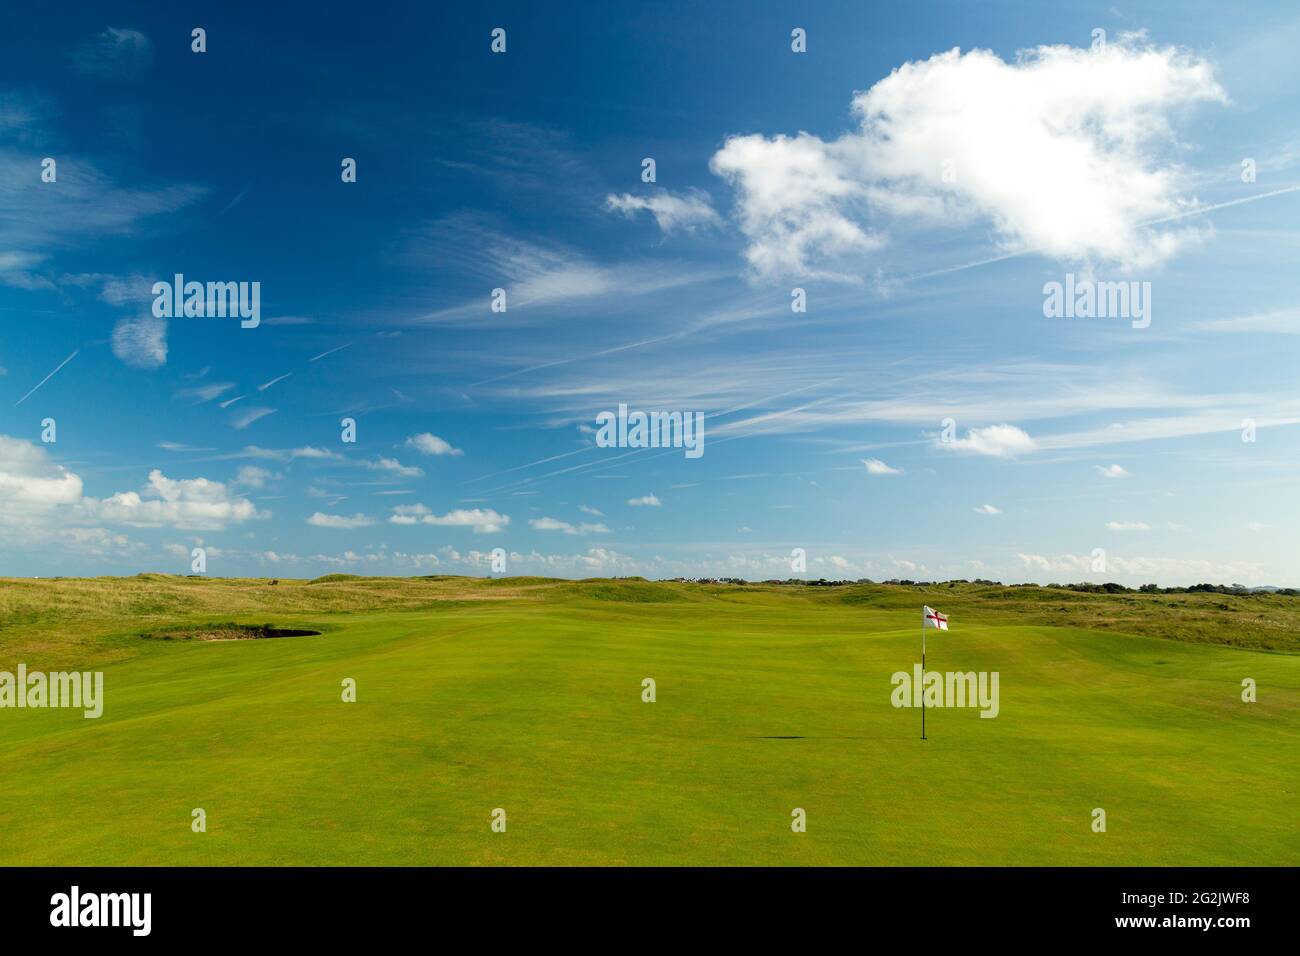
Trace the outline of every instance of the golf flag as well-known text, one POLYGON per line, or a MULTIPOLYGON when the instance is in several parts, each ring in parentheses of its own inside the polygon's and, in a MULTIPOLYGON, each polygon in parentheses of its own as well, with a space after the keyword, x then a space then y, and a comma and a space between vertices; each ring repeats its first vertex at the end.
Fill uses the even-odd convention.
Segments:
POLYGON ((923 606, 923 628, 935 628, 943 630, 948 630, 948 620, 947 616, 940 613, 927 606, 923 606))
MULTIPOLYGON (((922 686, 924 686, 926 671, 925 663, 926 657, 925 630, 931 628, 948 631, 948 617, 927 606, 923 605, 922 640, 922 657, 921 672, 922 686)), ((926 740, 924 692, 921 697, 921 704, 922 740, 926 740)))

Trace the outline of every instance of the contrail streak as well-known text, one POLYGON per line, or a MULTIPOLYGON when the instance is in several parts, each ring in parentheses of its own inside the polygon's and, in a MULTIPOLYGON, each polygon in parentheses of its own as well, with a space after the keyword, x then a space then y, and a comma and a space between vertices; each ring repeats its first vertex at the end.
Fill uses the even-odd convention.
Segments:
POLYGON ((32 394, 41 387, 79 353, 79 349, 76 349, 33 388, 15 403, 14 407, 18 407, 32 394))
POLYGON ((292 373, 286 373, 263 384, 257 387, 258 392, 264 391, 277 383, 286 379, 292 375, 292 373))
POLYGON ((347 344, 328 350, 308 360, 310 362, 315 362, 327 356, 350 346, 351 342, 347 344))
POLYGON ((1292 192, 1300 191, 1300 185, 1295 185, 1260 194, 1197 208, 1189 211, 1142 223, 1140 225, 1150 225, 1177 220, 1207 213, 1212 211, 1255 201, 1292 192))

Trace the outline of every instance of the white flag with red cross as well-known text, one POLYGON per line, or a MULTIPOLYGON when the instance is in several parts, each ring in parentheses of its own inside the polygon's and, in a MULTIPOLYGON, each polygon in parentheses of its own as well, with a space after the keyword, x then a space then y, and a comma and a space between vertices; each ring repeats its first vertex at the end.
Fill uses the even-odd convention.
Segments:
POLYGON ((923 628, 934 628, 944 630, 948 630, 948 620, 947 616, 940 613, 927 606, 923 606, 923 628))

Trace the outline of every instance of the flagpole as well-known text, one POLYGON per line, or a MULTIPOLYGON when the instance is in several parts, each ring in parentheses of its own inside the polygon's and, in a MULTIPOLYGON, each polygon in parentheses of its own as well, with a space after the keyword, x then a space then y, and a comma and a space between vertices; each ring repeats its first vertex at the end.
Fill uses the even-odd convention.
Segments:
POLYGON ((926 641, 924 617, 923 611, 922 636, 923 649, 922 660, 921 689, 922 708, 922 740, 926 740, 925 723, 925 699, 924 701, 926 668, 925 661, 926 656, 925 651, 926 641))

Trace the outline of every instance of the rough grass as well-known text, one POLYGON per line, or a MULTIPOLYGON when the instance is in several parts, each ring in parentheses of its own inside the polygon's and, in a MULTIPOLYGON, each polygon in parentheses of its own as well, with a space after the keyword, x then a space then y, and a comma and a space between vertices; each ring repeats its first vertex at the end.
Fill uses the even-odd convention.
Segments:
POLYGON ((447 576, 400 578, 333 574, 309 581, 286 579, 227 579, 145 574, 127 578, 61 579, 0 579, 0 666, 40 647, 55 655, 65 645, 80 663, 123 659, 121 642, 87 640, 120 632, 124 622, 155 628, 238 616, 287 624, 294 618, 373 611, 422 611, 457 603, 507 602, 664 604, 668 603, 769 605, 778 607, 843 605, 865 611, 909 611, 926 602, 947 612, 957 627, 964 618, 984 622, 1082 628, 1177 641, 1300 653, 1300 598, 1268 594, 1089 594, 1060 589, 963 584, 941 585, 852 585, 837 587, 700 584, 623 579, 592 579, 580 582, 533 577, 490 579, 447 576))

